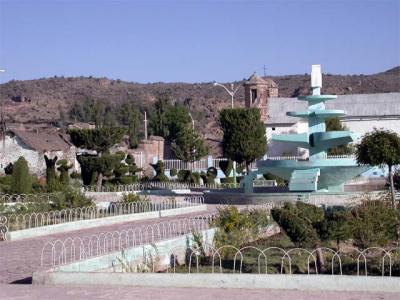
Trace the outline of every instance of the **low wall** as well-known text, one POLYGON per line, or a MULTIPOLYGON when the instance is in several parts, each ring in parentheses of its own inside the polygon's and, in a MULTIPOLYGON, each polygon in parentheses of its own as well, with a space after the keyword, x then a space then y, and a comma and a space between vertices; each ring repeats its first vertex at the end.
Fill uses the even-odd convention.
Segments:
MULTIPOLYGON (((166 269, 171 264, 170 255, 172 249, 176 257, 177 262, 182 263, 184 262, 186 250, 193 244, 193 235, 190 233, 172 239, 156 242, 152 245, 143 245, 127 249, 124 250, 124 257, 127 262, 132 263, 138 263, 143 260, 144 253, 148 253, 157 249, 157 255, 161 258, 160 261, 159 269, 166 269), (166 261, 162 259, 166 257, 166 261)), ((118 258, 122 258, 122 251, 116 251, 107 254, 63 265, 44 271, 38 271, 33 274, 33 283, 42 284, 47 284, 52 273, 63 273, 68 274, 73 271, 75 275, 78 272, 84 273, 93 272, 107 272, 111 271, 115 268, 120 271, 120 266, 114 264, 118 262, 118 258)), ((203 237, 203 242, 205 243, 211 244, 213 240, 215 232, 215 229, 209 229, 201 232, 203 237)))
POLYGON ((375 292, 383 292, 400 293, 400 279, 395 277, 352 276, 340 275, 286 275, 248 274, 198 273, 184 274, 162 273, 84 273, 66 272, 38 273, 33 274, 33 284, 45 284, 66 285, 70 284, 91 285, 105 285, 147 287, 192 288, 238 288, 277 289, 311 291, 344 291, 375 292))
POLYGON ((6 240, 18 240, 40 236, 59 233, 69 231, 92 228, 94 227, 111 225, 113 224, 127 222, 171 216, 204 211, 207 209, 205 204, 187 207, 141 213, 137 213, 122 215, 86 220, 76 221, 40 227, 8 232, 6 234, 6 240))
POLYGON ((205 203, 210 204, 240 205, 256 205, 270 203, 278 203, 295 201, 299 200, 317 205, 346 205, 354 202, 354 196, 361 193, 309 193, 300 192, 296 193, 292 192, 280 193, 258 193, 246 194, 242 192, 229 190, 228 191, 220 190, 221 191, 213 190, 214 191, 204 192, 204 199, 205 203))

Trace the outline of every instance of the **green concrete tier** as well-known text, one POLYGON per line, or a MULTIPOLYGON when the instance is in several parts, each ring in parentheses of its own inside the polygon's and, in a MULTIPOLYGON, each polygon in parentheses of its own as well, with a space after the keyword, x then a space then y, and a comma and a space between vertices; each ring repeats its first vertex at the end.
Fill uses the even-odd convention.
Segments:
POLYGON ((314 148, 323 151, 327 149, 335 147, 341 145, 350 143, 356 141, 358 137, 358 135, 352 132, 346 131, 331 131, 327 132, 317 132, 309 134, 308 133, 296 134, 288 134, 272 135, 272 140, 282 142, 289 143, 293 143, 303 148, 308 149, 314 148))
POLYGON ((298 100, 311 102, 312 103, 325 102, 325 101, 337 99, 337 96, 335 95, 309 95, 307 96, 302 96, 297 98, 298 100))
POLYGON ((370 166, 358 166, 356 162, 353 158, 347 158, 343 159, 318 159, 311 161, 310 160, 306 161, 280 160, 281 161, 273 160, 257 161, 257 173, 260 174, 270 173, 289 181, 294 171, 299 170, 319 169, 320 173, 318 177, 317 190, 323 190, 327 189, 331 191, 340 190, 341 186, 346 182, 370 169, 370 166))
POLYGON ((318 111, 314 111, 294 112, 287 112, 286 114, 289 116, 293 117, 297 117, 309 119, 310 118, 317 117, 323 119, 331 118, 336 117, 341 117, 346 115, 345 111, 343 110, 316 110, 318 111))

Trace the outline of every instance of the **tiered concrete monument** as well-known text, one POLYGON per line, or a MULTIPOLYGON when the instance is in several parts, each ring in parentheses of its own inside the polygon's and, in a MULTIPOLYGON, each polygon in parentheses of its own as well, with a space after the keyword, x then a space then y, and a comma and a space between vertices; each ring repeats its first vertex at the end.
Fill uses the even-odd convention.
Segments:
POLYGON ((322 80, 321 69, 320 65, 312 65, 311 81, 312 95, 297 98, 300 100, 309 102, 307 111, 295 112, 287 112, 287 115, 294 117, 304 118, 308 120, 308 132, 300 134, 295 134, 273 135, 271 140, 283 142, 292 143, 298 146, 309 150, 309 158, 304 160, 262 160, 257 162, 258 170, 251 173, 245 177, 242 183, 246 194, 253 193, 253 179, 259 174, 271 173, 289 181, 289 191, 298 192, 328 191, 337 192, 342 191, 343 184, 351 179, 368 170, 371 167, 365 166, 359 166, 353 157, 345 158, 328 158, 327 153, 327 149, 353 142, 357 139, 358 135, 348 131, 334 131, 326 132, 325 121, 328 118, 345 116, 344 110, 326 110, 324 101, 337 99, 337 95, 321 95, 322 80))

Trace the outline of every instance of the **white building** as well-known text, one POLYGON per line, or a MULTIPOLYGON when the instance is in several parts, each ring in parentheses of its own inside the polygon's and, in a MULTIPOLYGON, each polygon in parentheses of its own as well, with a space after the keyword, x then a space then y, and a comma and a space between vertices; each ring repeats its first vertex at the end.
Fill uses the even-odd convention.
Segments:
MULTIPOLYGON (((344 110, 347 115, 341 118, 342 123, 351 131, 360 134, 360 138, 366 133, 371 131, 375 128, 382 128, 391 130, 400 134, 400 93, 380 93, 376 94, 368 94, 338 95, 337 99, 325 102, 327 109, 331 109, 344 110)), ((267 138, 269 146, 268 152, 268 156, 294 155, 307 155, 307 151, 301 148, 297 148, 287 143, 271 141, 272 134, 299 133, 304 133, 307 129, 307 120, 287 116, 285 112, 292 111, 303 111, 307 110, 307 102, 298 100, 295 98, 268 98, 268 119, 265 121, 267 138)))
POLYGON ((66 136, 56 132, 52 133, 37 132, 22 130, 11 129, 4 135, 0 137, 0 174, 4 174, 4 169, 10 162, 13 163, 22 155, 27 161, 31 173, 38 175, 44 175, 46 168, 44 157, 45 153, 49 157, 53 158, 57 156, 59 160, 66 159, 73 165, 73 170, 79 170, 79 165, 76 160, 76 151, 74 146, 68 141, 66 136))

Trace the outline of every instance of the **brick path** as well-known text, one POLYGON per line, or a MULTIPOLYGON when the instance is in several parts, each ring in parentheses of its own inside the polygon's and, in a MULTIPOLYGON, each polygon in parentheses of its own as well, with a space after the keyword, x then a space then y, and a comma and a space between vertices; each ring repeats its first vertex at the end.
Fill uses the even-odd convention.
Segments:
MULTIPOLYGON (((49 241, 53 241, 59 239, 63 240, 69 237, 83 237, 95 234, 99 234, 103 232, 116 231, 149 225, 158 222, 171 220, 175 220, 202 215, 215 211, 216 207, 208 206, 207 211, 200 212, 171 217, 166 217, 148 220, 128 222, 107 226, 98 227, 85 230, 71 231, 60 234, 56 234, 40 237, 15 241, 8 241, 0 242, 0 283, 24 282, 29 283, 31 282, 31 277, 34 271, 42 269, 40 260, 43 247, 49 241)), ((51 261, 49 257, 47 261, 51 261)))
POLYGON ((296 299, 297 300, 370 300, 374 299, 389 300, 399 300, 398 294, 392 293, 375 293, 353 292, 332 292, 310 291, 279 290, 251 289, 189 288, 154 288, 134 287, 112 286, 52 286, 28 285, 0 285, 0 299, 44 299, 56 299, 60 300, 67 299, 117 299, 121 300, 130 299, 153 300, 155 299, 172 300, 185 300, 189 299, 193 300, 216 299, 243 300, 243 299, 282 300, 296 299))

